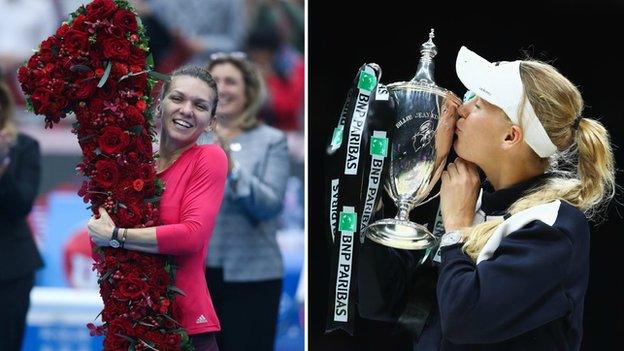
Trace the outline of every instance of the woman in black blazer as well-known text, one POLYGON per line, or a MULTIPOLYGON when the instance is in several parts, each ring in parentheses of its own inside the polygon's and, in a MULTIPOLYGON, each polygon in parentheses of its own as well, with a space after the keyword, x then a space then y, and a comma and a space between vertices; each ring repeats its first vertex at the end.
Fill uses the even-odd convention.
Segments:
POLYGON ((26 219, 38 194, 40 173, 40 154, 38 141, 18 132, 13 120, 13 104, 9 89, 0 82, 0 351, 20 351, 24 331, 26 314, 29 306, 29 296, 34 283, 35 271, 44 265, 34 241, 26 219))

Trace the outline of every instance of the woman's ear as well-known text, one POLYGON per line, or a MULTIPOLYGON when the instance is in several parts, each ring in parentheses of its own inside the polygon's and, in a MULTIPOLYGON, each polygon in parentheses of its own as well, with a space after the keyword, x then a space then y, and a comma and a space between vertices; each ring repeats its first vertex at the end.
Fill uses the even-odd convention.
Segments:
POLYGON ((512 148, 516 146, 521 144, 523 140, 523 131, 518 125, 512 124, 508 129, 504 139, 503 146, 505 148, 512 148))
POLYGON ((161 112, 162 114, 161 105, 161 100, 159 99, 155 101, 155 106, 154 111, 156 116, 154 117, 158 118, 161 118, 161 112))

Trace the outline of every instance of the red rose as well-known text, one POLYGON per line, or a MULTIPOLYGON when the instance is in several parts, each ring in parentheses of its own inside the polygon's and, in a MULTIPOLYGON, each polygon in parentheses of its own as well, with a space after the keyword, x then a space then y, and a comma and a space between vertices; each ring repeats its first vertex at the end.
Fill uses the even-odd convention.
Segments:
POLYGON ((66 23, 64 23, 57 29, 56 34, 56 36, 61 37, 62 37, 70 30, 70 26, 66 23))
POLYGON ((145 111, 147 108, 147 103, 143 100, 139 100, 136 105, 141 111, 145 111))
POLYGON ((95 92, 97 85, 97 80, 93 79, 89 79, 87 80, 79 81, 76 87, 75 88, 75 92, 74 92, 76 99, 80 100, 84 100, 88 98, 95 92))
MULTIPOLYGON (((82 140, 82 142, 79 138, 79 144, 82 150, 84 156, 88 159, 92 159, 96 157, 97 156, 96 151, 98 147, 97 143, 94 143, 92 138, 90 139, 82 140)), ((87 176, 91 176, 90 171, 94 168, 92 167, 88 167, 84 169, 84 174, 87 176)))
POLYGON ((169 347, 179 347, 179 346, 181 342, 181 337, 179 333, 174 333, 176 332, 168 334, 165 338, 165 345, 169 347))
POLYGON ((129 274, 124 279, 119 282, 118 290, 118 294, 120 298, 131 300, 134 300, 140 297, 144 294, 147 294, 149 289, 148 285, 139 277, 133 274, 129 274))
POLYGON ((113 192, 113 197, 123 203, 125 203, 132 199, 133 193, 132 191, 131 193, 132 185, 132 181, 129 179, 124 179, 118 184, 114 187, 113 192))
POLYGON ((33 86, 34 88, 35 82, 31 81, 30 76, 30 71, 28 67, 26 66, 21 66, 18 71, 18 79, 21 83, 22 89, 23 90, 25 94, 30 95, 32 94, 33 86))
POLYGON ((145 181, 148 181, 152 179, 155 175, 155 171, 154 167, 150 164, 142 164, 138 169, 138 173, 139 177, 145 181))
POLYGON ((143 133, 139 136, 135 138, 135 144, 137 148, 137 149, 143 156, 147 158, 151 158, 153 157, 153 153, 151 139, 143 130, 143 133))
POLYGON ((87 17, 84 15, 80 15, 74 19, 70 27, 77 30, 84 31, 87 27, 87 25, 85 23, 86 20, 87 22, 87 17))
POLYGON ((144 121, 144 117, 142 113, 137 107, 130 105, 124 111, 125 116, 127 117, 131 126, 139 125, 143 125, 145 120, 144 121))
POLYGON ((142 211, 140 205, 136 203, 130 203, 125 205, 125 209, 124 207, 119 208, 118 213, 119 224, 125 226, 134 227, 141 223, 142 219, 142 211))
POLYGON ((51 90, 54 95, 60 95, 64 93, 66 85, 66 81, 57 78, 53 78, 55 79, 52 79, 49 85, 51 90))
POLYGON ((33 93, 31 97, 31 99, 35 108, 35 110, 41 110, 44 108, 42 107, 47 107, 50 103, 52 92, 49 90, 45 88, 37 88, 33 93))
POLYGON ((116 9, 117 11, 117 7, 113 1, 114 0, 94 0, 91 4, 87 5, 86 10, 86 15, 92 20, 102 19, 106 19, 111 16, 116 9))
POLYGON ((70 29, 65 35, 62 41, 62 46, 66 48, 68 51, 74 55, 81 51, 87 51, 89 48, 89 36, 87 33, 74 29, 70 29))
POLYGON ((89 100, 89 106, 88 108, 93 115, 95 115, 102 114, 105 106, 105 100, 95 98, 89 100))
POLYGON ((130 72, 129 71, 128 65, 122 63, 116 62, 115 62, 112 67, 112 71, 111 69, 112 74, 111 75, 117 78, 121 78, 121 77, 126 75, 130 72))
POLYGON ((126 350, 130 347, 130 342, 126 339, 119 336, 120 335, 130 337, 134 336, 133 328, 131 323, 127 320, 121 317, 117 317, 110 321, 108 327, 108 336, 106 337, 104 342, 105 350, 126 350))
MULTIPOLYGON (((147 79, 148 79, 146 74, 140 74, 142 75, 137 75, 129 78, 123 81, 122 82, 121 84, 125 86, 128 90, 135 91, 144 91, 146 87, 147 83, 147 79)), ((146 108, 147 106, 145 103, 144 107, 146 108)))
POLYGON ((98 139, 98 141, 101 151, 107 154, 112 154, 121 152, 128 146, 129 142, 129 136, 123 130, 118 127, 112 126, 106 126, 102 131, 98 139))
POLYGON ((143 189, 144 183, 145 182, 141 179, 135 179, 132 184, 135 191, 139 192, 143 189))
POLYGON ((58 52, 58 42, 56 37, 52 36, 40 43, 39 54, 40 58, 45 61, 51 61, 57 58, 58 52))
POLYGON ((106 160, 98 160, 95 165, 96 171, 95 179, 102 187, 106 188, 110 188, 118 182, 119 178, 119 171, 118 167, 114 162, 106 160))
POLYGON ((40 56, 36 54, 32 56, 31 56, 28 61, 27 66, 29 70, 33 70, 38 68, 42 65, 41 64, 40 56))
POLYGON ((130 45, 128 41, 124 39, 116 38, 108 38, 103 41, 103 52, 105 57, 109 59, 122 60, 127 60, 130 50, 130 45))
POLYGON ((114 13, 112 23, 125 31, 137 32, 138 27, 136 19, 136 15, 132 12, 124 9, 121 9, 114 13))
POLYGON ((146 60, 146 55, 144 51, 138 47, 132 46, 131 48, 130 55, 128 61, 130 65, 138 66, 142 67, 145 66, 146 60))
POLYGON ((116 96, 119 94, 117 80, 109 78, 106 82, 102 87, 98 89, 97 96, 100 99, 106 101, 113 101, 116 96))

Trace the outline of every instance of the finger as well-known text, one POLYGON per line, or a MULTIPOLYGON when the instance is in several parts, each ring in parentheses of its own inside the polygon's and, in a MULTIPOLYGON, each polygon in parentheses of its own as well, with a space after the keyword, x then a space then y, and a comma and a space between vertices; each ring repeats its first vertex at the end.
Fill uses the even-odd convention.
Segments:
POLYGON ((459 105, 463 102, 462 101, 454 92, 450 91, 448 91, 445 97, 446 97, 449 102, 454 104, 455 105, 459 105))
POLYGON ((444 170, 442 173, 441 178, 442 184, 443 184, 449 180, 449 175, 448 171, 444 170))
POLYGON ((98 211, 99 211, 100 216, 108 217, 108 213, 107 212, 103 207, 99 207, 98 211))
POLYGON ((468 171, 465 163, 464 160, 458 157, 454 162, 458 171, 458 174, 468 174, 468 171))
POLYGON ((458 175, 459 174, 455 163, 452 162, 448 164, 447 169, 450 178, 454 178, 453 177, 458 175))

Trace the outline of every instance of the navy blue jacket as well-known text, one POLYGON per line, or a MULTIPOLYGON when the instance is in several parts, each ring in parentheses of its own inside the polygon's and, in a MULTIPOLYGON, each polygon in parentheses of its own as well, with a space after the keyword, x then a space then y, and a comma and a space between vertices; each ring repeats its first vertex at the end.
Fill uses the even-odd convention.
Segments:
POLYGON ((461 244, 450 245, 442 248, 437 289, 438 315, 433 315, 417 345, 417 350, 579 350, 581 342, 584 295, 588 286, 589 263, 589 225, 583 213, 566 202, 558 201, 529 209, 510 217, 504 211, 527 190, 544 180, 548 176, 541 176, 510 188, 494 191, 486 183, 481 196, 481 213, 488 217, 504 215, 506 219, 496 234, 500 240, 490 240, 488 253, 483 251, 476 264, 462 252, 461 244))

